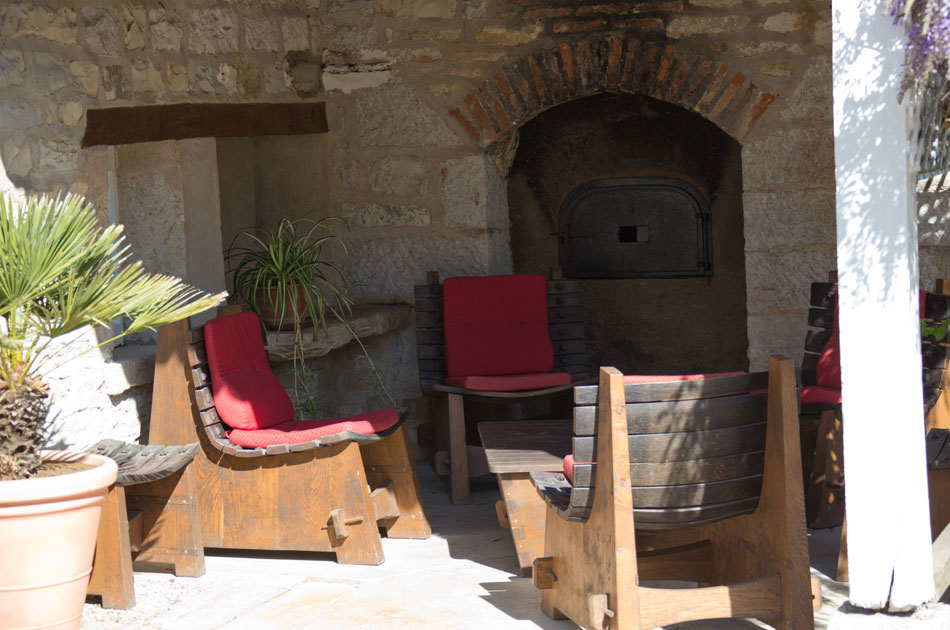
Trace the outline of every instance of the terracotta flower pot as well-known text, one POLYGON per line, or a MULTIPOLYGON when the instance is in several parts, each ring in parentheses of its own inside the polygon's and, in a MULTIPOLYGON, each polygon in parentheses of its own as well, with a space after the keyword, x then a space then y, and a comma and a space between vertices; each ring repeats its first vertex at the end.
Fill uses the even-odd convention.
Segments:
POLYGON ((102 456, 61 451, 45 451, 45 459, 77 458, 96 467, 80 472, 49 477, 0 482, 0 630, 25 629, 78 629, 91 569, 102 502, 117 475, 117 467, 114 461, 102 456))
MULTIPOLYGON (((292 330, 294 326, 294 305, 290 296, 286 298, 283 321, 280 320, 280 308, 274 308, 276 287, 257 288, 257 302, 261 309, 261 319, 265 327, 270 330, 292 330)), ((298 288, 295 295, 296 299, 296 310, 300 315, 301 324, 309 325, 310 320, 305 297, 303 291, 298 288)))

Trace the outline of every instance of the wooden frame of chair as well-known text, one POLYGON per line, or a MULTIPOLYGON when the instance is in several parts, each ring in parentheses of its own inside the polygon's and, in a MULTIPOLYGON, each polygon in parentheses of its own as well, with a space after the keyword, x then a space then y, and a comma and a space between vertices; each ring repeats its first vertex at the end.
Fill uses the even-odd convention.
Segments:
MULTIPOLYGON (((474 470, 469 461, 478 456, 478 448, 466 445, 465 399, 492 404, 511 404, 554 397, 569 392, 574 384, 529 391, 503 392, 478 391, 444 385, 446 374, 444 358, 444 343, 442 289, 438 272, 428 272, 426 284, 415 286, 415 312, 420 382, 422 391, 430 396, 430 419, 435 425, 438 444, 443 433, 447 433, 449 470, 453 504, 469 503, 470 497, 469 477, 488 472, 485 465, 474 470)), ((583 319, 578 282, 554 278, 548 281, 548 318, 549 330, 554 349, 554 371, 570 373, 573 382, 587 377, 583 319)))
MULTIPOLYGON (((169 445, 193 443, 197 434, 201 449, 193 463, 203 542, 206 547, 333 552, 338 562, 350 564, 381 564, 384 559, 378 528, 383 526, 388 536, 396 538, 428 538, 430 531, 404 421, 382 435, 341 434, 332 439, 251 449, 231 445, 215 408, 203 348, 203 328, 191 329, 187 319, 161 327, 159 331, 149 441, 169 445)), ((221 307, 219 316, 240 311, 235 307, 221 307)))
MULTIPOLYGON (((542 590, 542 609, 552 617, 568 616, 584 628, 622 630, 648 628, 697 619, 725 617, 757 617, 778 628, 813 629, 813 612, 821 598, 812 596, 816 585, 810 581, 801 480, 795 371, 792 361, 772 356, 768 376, 767 423, 760 498, 752 513, 743 505, 744 514, 711 523, 647 533, 638 531, 635 503, 642 488, 633 488, 631 465, 629 421, 622 374, 613 368, 601 368, 596 414, 597 436, 594 493, 575 506, 589 511, 589 517, 565 518, 574 501, 543 490, 547 473, 534 473, 549 504, 545 536, 546 557, 536 560, 534 570, 535 585, 542 590), (640 580, 687 579, 703 584, 698 589, 640 587, 640 580)), ((675 399, 680 393, 700 390, 707 385, 697 382, 664 384, 675 399)), ((681 486, 690 492, 711 490, 711 485, 681 486)), ((694 517, 668 510, 674 520, 694 517)), ((723 383, 749 377, 725 377, 713 380, 723 383)), ((625 388, 652 389, 657 392, 657 384, 625 388)), ((576 399, 588 395, 580 391, 593 388, 577 388, 576 399)), ((669 408, 667 416, 676 418, 676 411, 669 408)), ((661 520, 668 516, 656 514, 649 517, 661 520)))

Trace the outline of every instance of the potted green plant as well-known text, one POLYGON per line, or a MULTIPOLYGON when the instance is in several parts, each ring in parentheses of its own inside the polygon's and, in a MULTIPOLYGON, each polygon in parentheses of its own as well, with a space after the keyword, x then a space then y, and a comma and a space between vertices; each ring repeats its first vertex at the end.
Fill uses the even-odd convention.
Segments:
POLYGON ((350 324, 353 302, 349 295, 351 284, 338 264, 328 257, 328 247, 336 244, 345 259, 347 252, 344 241, 333 233, 333 222, 341 219, 329 217, 318 220, 282 218, 274 229, 250 228, 239 231, 225 251, 227 273, 231 275, 234 300, 241 300, 260 316, 264 325, 274 330, 291 329, 294 334, 294 401, 297 408, 309 418, 323 416, 318 394, 313 389, 314 376, 307 366, 304 347, 304 330, 312 325, 311 335, 315 338, 326 325, 328 313, 335 321, 341 322, 360 346, 369 368, 390 402, 395 405, 382 376, 350 324))
POLYGON ((131 321, 126 329, 101 343, 108 343, 121 336, 157 326, 206 310, 221 302, 226 294, 207 295, 183 284, 178 278, 147 273, 139 262, 130 262, 121 226, 100 227, 92 208, 81 196, 17 198, 0 193, 0 536, 5 550, 0 555, 0 628, 45 627, 78 628, 91 565, 102 499, 117 476, 113 460, 92 455, 42 450, 49 394, 42 375, 64 363, 63 352, 52 352, 51 342, 85 326, 104 327, 110 322, 126 316, 131 321))

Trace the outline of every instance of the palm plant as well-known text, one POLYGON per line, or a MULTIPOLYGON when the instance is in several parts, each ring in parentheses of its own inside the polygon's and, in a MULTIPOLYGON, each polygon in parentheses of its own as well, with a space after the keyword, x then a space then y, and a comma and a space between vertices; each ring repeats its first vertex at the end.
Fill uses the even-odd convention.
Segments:
POLYGON ((0 194, 0 479, 22 479, 34 475, 42 461, 38 450, 42 447, 49 392, 42 375, 53 359, 48 347, 53 340, 85 326, 105 326, 118 318, 129 318, 129 326, 98 344, 103 345, 128 334, 163 325, 206 310, 221 302, 227 294, 209 295, 185 284, 177 277, 147 273, 140 262, 130 262, 130 251, 122 236, 122 225, 100 228, 93 209, 81 196, 69 195, 65 197, 29 196, 22 200, 0 194))

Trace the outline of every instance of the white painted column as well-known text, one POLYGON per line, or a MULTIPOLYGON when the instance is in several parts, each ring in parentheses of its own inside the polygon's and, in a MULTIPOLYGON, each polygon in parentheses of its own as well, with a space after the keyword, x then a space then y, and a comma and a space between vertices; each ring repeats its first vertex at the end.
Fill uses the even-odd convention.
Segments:
POLYGON ((933 597, 932 564, 925 459, 918 302, 917 226, 909 138, 910 118, 897 100, 903 60, 903 29, 892 24, 878 0, 833 0, 833 63, 838 263, 842 366, 845 478, 851 603, 866 608, 906 609, 924 603, 933 597))

